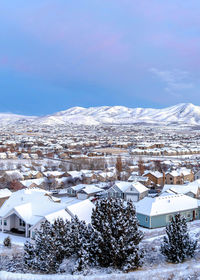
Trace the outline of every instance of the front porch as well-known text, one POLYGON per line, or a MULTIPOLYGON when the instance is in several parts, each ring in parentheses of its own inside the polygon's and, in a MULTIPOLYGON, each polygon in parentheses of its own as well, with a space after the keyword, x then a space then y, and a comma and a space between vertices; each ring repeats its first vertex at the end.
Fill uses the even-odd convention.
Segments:
POLYGON ((29 231, 30 225, 27 223, 22 219, 17 214, 13 212, 8 215, 4 217, 3 216, 0 223, 0 227, 3 233, 7 232, 7 233, 19 236, 22 236, 27 238, 30 237, 30 233, 29 231))

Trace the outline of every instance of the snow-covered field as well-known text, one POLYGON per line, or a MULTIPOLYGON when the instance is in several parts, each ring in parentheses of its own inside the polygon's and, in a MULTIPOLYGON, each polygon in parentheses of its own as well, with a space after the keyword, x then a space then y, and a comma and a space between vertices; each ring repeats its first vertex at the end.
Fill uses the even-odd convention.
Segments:
MULTIPOLYGON (((148 280, 176 279, 185 280, 193 280, 200 279, 200 243, 198 243, 197 251, 193 259, 190 259, 181 264, 170 264, 166 262, 164 258, 159 251, 160 244, 165 233, 165 228, 153 229, 154 230, 145 229, 141 228, 145 234, 144 240, 142 242, 142 246, 144 247, 145 253, 144 263, 143 267, 135 271, 125 274, 118 271, 110 270, 105 270, 99 269, 91 270, 90 274, 86 276, 80 275, 65 275, 61 274, 51 275, 43 275, 27 274, 13 273, 2 271, 0 273, 0 280, 71 280, 105 280, 139 280, 143 279, 148 280)), ((188 224, 188 228, 191 236, 199 241, 200 231, 200 221, 195 221, 188 224)), ((13 245, 15 251, 16 248, 21 249, 26 239, 18 236, 10 235, 13 245)), ((0 252, 5 254, 5 249, 2 245, 4 238, 8 235, 5 233, 0 233, 0 252)), ((6 250, 12 250, 11 248, 6 250)))

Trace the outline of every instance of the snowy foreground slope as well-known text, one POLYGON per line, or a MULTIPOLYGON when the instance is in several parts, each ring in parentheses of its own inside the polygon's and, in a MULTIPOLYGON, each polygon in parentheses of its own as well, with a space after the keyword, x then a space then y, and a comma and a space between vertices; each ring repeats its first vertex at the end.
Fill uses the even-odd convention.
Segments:
POLYGON ((82 276, 78 275, 74 276, 70 275, 41 275, 27 274, 13 273, 1 271, 0 274, 0 279, 3 280, 115 280, 140 280, 144 279, 146 280, 177 279, 175 280, 182 279, 196 279, 194 280, 200 279, 200 264, 192 262, 186 262, 182 264, 165 265, 161 267, 151 268, 143 270, 139 270, 131 273, 125 274, 118 274, 114 273, 108 274, 97 274, 89 276, 82 276))
POLYGON ((37 125, 56 125, 73 124, 82 125, 80 124, 88 125, 111 124, 131 124, 136 123, 161 124, 175 124, 177 123, 182 124, 195 125, 200 124, 200 107, 192 104, 183 103, 174 106, 162 109, 136 108, 129 108, 122 106, 107 106, 86 108, 78 107, 74 107, 64 111, 59 112, 54 114, 41 117, 28 117, 11 114, 0 114, 0 120, 2 124, 6 125, 10 123, 29 123, 37 125))
MULTIPOLYGON (((163 237, 165 233, 165 229, 163 228, 151 230, 146 229, 142 229, 145 234, 144 240, 142 241, 142 245, 146 252, 145 254, 144 263, 143 267, 135 271, 126 274, 111 270, 109 272, 103 269, 99 270, 91 270, 91 275, 84 276, 82 275, 74 275, 74 276, 67 274, 42 275, 28 274, 13 273, 2 271, 0 271, 0 279, 3 280, 144 280, 165 280, 169 279, 180 280, 196 280, 200 279, 200 244, 199 240, 200 234, 200 221, 195 221, 188 224, 188 228, 191 236, 198 240, 198 247, 195 255, 193 259, 188 260, 181 264, 170 264, 165 261, 164 257, 160 254, 159 250, 163 237)), ((17 244, 21 249, 25 238, 19 237, 14 240, 13 238, 13 244, 17 244)), ((0 244, 2 244, 3 239, 6 235, 1 233, 0 236, 0 244)))

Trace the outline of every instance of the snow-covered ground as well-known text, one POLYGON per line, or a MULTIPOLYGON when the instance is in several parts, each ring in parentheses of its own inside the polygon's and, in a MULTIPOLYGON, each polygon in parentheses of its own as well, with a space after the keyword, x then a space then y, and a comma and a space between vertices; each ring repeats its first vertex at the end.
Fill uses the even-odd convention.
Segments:
MULTIPOLYGON (((142 242, 142 245, 145 251, 144 263, 143 267, 133 272, 128 273, 124 274, 114 270, 92 269, 90 275, 85 276, 81 275, 65 275, 61 274, 51 275, 43 275, 27 274, 13 273, 1 271, 0 274, 0 280, 59 280, 121 280, 139 280, 143 279, 148 280, 162 280, 166 279, 185 280, 193 280, 200 279, 200 241, 194 258, 188 260, 181 264, 170 264, 166 262, 164 258, 161 254, 159 249, 165 232, 165 228, 154 229, 152 230, 141 228, 145 234, 145 236, 142 242)), ((200 231, 200 221, 195 221, 188 224, 188 228, 191 236, 199 241, 200 231)), ((24 237, 10 235, 12 242, 14 248, 21 248, 26 240, 24 237)), ((2 244, 4 239, 8 234, 4 233, 0 233, 0 242, 1 254, 4 250, 2 244)))
POLYGON ((17 236, 13 234, 9 234, 0 232, 0 246, 3 245, 3 242, 6 237, 9 236, 11 239, 12 244, 17 245, 23 247, 23 246, 27 239, 28 240, 27 238, 21 236, 17 236))
POLYGON ((3 280, 162 280, 166 279, 171 280, 169 279, 179 280, 177 279, 187 280, 191 279, 196 280, 200 279, 200 266, 199 261, 195 263, 193 261, 189 261, 182 264, 166 264, 162 266, 152 267, 148 269, 142 269, 126 274, 123 273, 119 274, 114 273, 110 274, 97 274, 86 276, 74 275, 76 276, 68 275, 59 275, 61 274, 53 275, 41 275, 27 274, 13 273, 1 271, 0 274, 0 279, 3 280))

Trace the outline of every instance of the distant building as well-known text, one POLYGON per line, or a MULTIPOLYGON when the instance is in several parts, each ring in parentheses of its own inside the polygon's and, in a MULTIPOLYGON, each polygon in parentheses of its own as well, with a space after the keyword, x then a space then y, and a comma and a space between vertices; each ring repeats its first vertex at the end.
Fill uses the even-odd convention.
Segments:
POLYGON ((194 173, 193 175, 192 170, 184 168, 182 168, 180 169, 174 170, 165 174, 165 183, 168 184, 184 184, 184 182, 192 182, 194 179, 194 173))

